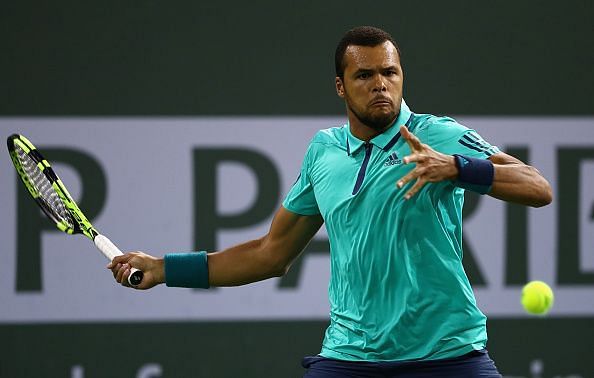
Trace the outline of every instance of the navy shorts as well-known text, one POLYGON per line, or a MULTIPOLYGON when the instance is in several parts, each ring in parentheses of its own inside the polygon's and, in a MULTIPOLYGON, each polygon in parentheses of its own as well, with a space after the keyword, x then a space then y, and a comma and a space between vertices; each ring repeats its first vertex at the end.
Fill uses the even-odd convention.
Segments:
POLYGON ((347 377, 378 378, 404 377, 408 378, 417 377, 470 377, 502 377, 486 350, 479 350, 457 357, 437 360, 421 361, 386 362, 369 362, 345 361, 316 356, 305 357, 302 362, 302 366, 307 369, 304 378, 343 378, 347 377))

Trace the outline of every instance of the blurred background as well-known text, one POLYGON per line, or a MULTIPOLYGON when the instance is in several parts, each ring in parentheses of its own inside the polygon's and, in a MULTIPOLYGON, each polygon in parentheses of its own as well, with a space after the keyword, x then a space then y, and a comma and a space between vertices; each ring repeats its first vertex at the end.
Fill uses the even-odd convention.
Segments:
MULTIPOLYGON (((470 2, 433 0, 421 2, 289 1, 227 2, 163 1, 42 2, 25 0, 0 6, 0 129, 3 137, 20 131, 44 150, 91 219, 124 249, 145 249, 160 254, 172 251, 221 248, 265 233, 270 217, 296 176, 307 142, 316 130, 344 123, 344 105, 334 90, 334 48, 345 31, 357 25, 374 25, 389 31, 399 43, 405 75, 404 96, 414 112, 451 115, 479 131, 488 140, 538 167, 555 186, 555 205, 533 211, 470 195, 467 199, 468 231, 465 265, 481 307, 489 317, 489 350, 503 374, 512 377, 594 377, 594 215, 594 23, 594 4, 589 1, 470 2), (545 279, 557 292, 557 303, 549 317, 528 317, 519 306, 520 286, 531 279, 545 279)), ((42 218, 17 182, 7 153, 0 159, 1 228, 0 277, 0 377, 301 377, 300 357, 318 353, 328 321, 326 295, 329 248, 322 232, 287 277, 272 282, 207 292, 161 288, 146 294, 117 288, 101 264, 105 263, 86 240, 57 234, 42 218)))

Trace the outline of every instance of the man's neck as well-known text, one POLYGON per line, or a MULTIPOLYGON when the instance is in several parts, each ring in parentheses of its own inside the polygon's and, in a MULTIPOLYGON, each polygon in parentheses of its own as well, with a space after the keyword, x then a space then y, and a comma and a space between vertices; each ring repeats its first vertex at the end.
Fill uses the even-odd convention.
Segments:
POLYGON ((356 137, 356 138, 365 142, 368 142, 375 137, 383 133, 393 127, 397 118, 382 129, 380 130, 370 127, 362 123, 357 117, 353 115, 349 115, 349 126, 351 134, 356 137))

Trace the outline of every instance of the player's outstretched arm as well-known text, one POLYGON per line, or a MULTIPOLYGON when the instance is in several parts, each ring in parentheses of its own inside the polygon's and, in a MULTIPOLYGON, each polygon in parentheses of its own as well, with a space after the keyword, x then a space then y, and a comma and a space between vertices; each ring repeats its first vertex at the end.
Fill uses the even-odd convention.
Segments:
POLYGON ((268 278, 281 276, 285 274, 294 260, 305 248, 323 224, 321 215, 305 216, 288 211, 282 205, 274 217, 268 234, 261 238, 218 252, 208 254, 209 282, 211 286, 235 286, 263 280, 268 278))
MULTIPOLYGON (((288 211, 282 206, 277 212, 273 220, 268 234, 261 238, 244 243, 221 251, 208 254, 208 280, 210 286, 236 286, 284 275, 293 261, 303 250, 311 240, 323 223, 321 215, 309 216, 304 216, 288 211)), ((131 252, 115 258, 107 267, 112 271, 117 282, 128 287, 127 278, 130 273, 130 267, 141 268, 145 275, 141 284, 137 289, 147 289, 165 282, 164 260, 139 252, 131 252)))

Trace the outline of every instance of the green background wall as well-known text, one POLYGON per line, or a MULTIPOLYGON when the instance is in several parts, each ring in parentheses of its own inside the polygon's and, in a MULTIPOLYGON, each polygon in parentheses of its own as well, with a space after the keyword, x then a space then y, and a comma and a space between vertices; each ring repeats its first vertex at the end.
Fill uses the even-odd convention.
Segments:
POLYGON ((438 1, 252 1, 105 1, 88 3, 70 0, 50 2, 24 0, 1 5, 0 115, 153 115, 342 114, 343 106, 334 93, 333 54, 335 46, 345 30, 357 25, 372 24, 390 30, 401 46, 406 77, 405 96, 418 112, 458 114, 541 114, 554 115, 593 114, 594 108, 593 2, 585 0, 504 2, 438 1))

